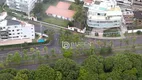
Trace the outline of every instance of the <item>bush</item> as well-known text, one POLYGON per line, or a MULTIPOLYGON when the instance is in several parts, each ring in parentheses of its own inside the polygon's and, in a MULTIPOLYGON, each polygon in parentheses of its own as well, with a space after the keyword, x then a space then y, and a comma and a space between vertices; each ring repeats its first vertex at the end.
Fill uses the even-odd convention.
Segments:
POLYGON ((71 58, 73 54, 70 50, 69 51, 65 51, 63 55, 65 58, 71 58))
POLYGON ((111 54, 112 52, 112 48, 110 47, 102 47, 100 50, 100 54, 111 54))
POLYGON ((142 34, 142 32, 140 31, 135 32, 138 34, 136 35, 138 35, 142 34))
POLYGON ((74 26, 73 22, 69 22, 68 24, 71 28, 72 27, 74 26))

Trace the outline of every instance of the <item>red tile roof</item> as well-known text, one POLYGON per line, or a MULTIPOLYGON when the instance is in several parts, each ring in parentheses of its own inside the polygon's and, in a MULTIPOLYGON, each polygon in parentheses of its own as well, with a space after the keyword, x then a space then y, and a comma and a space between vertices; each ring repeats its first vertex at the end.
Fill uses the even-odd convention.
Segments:
POLYGON ((53 14, 65 17, 66 18, 72 18, 75 12, 76 11, 68 10, 60 9, 56 7, 52 6, 51 6, 47 9, 46 13, 49 14, 53 14))
POLYGON ((57 8, 64 9, 68 9, 69 8, 71 4, 69 3, 60 1, 56 6, 57 8))
POLYGON ((92 3, 94 1, 92 0, 84 0, 85 3, 92 3))
POLYGON ((72 10, 68 10, 68 9, 70 6, 70 4, 66 2, 59 2, 55 8, 55 6, 51 6, 46 10, 46 14, 52 14, 65 17, 66 18, 72 18, 75 13, 76 12, 72 10), (65 4, 65 5, 64 6, 64 4, 65 4))

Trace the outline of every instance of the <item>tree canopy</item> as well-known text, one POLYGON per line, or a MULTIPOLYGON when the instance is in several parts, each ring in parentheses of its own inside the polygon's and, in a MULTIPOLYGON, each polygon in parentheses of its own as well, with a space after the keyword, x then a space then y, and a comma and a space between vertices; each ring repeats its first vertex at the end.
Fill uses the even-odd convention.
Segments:
POLYGON ((68 58, 65 58, 57 60, 54 65, 50 66, 51 65, 41 65, 35 70, 30 70, 24 69, 20 70, 12 69, 4 69, 0 71, 0 80, 142 80, 142 55, 138 54, 130 53, 125 52, 125 54, 116 54, 112 56, 106 57, 105 57, 94 55, 89 56, 87 59, 85 59, 81 65, 78 64, 74 61, 68 58))

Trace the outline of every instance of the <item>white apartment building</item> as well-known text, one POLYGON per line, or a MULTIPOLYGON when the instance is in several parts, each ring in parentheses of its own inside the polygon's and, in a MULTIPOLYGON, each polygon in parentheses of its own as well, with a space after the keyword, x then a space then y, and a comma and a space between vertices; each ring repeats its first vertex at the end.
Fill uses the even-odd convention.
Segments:
POLYGON ((35 32, 34 25, 30 24, 28 24, 28 23, 13 19, 9 20, 6 20, 4 19, 0 21, 0 40, 9 40, 24 39, 34 39, 35 37, 35 32))
POLYGON ((90 4, 92 5, 88 6, 88 12, 87 17, 88 15, 87 23, 89 27, 98 28, 108 28, 121 27, 123 20, 124 22, 123 16, 121 10, 119 6, 117 6, 117 2, 114 0, 95 0, 90 4))
POLYGON ((38 1, 36 0, 7 0, 6 3, 9 7, 11 9, 19 11, 24 12, 28 14, 31 12, 34 7, 36 2, 38 1))

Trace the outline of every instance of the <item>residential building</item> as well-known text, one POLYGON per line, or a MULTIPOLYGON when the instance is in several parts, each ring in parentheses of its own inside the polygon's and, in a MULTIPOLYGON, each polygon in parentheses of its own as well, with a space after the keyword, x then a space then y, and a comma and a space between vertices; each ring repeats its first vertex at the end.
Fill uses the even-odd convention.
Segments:
POLYGON ((124 20, 123 17, 121 10, 119 6, 117 6, 117 2, 114 0, 96 0, 92 2, 94 3, 89 6, 88 5, 88 9, 89 7, 87 15, 88 16, 87 23, 89 27, 96 28, 110 28, 121 27, 122 24, 124 20))
POLYGON ((130 9, 122 9, 122 13, 125 21, 124 23, 127 25, 132 25, 133 24, 134 14, 132 10, 130 9))
POLYGON ((137 27, 141 27, 142 29, 141 25, 142 27, 142 11, 134 11, 134 13, 135 25, 137 27))
POLYGON ((36 0, 7 0, 6 2, 10 9, 16 10, 19 11, 24 12, 28 14, 31 12, 34 7, 36 2, 38 1, 36 0))
POLYGON ((75 13, 75 11, 71 10, 69 10, 69 8, 71 4, 67 2, 63 2, 61 1, 55 6, 48 6, 50 7, 46 10, 46 14, 49 16, 51 16, 59 18, 66 20, 72 21, 73 19, 73 17, 75 13))
POLYGON ((0 21, 0 40, 15 40, 22 39, 20 40, 25 39, 34 39, 35 37, 35 32, 34 25, 26 23, 26 22, 21 21, 14 19, 8 20, 4 19, 0 21))
MULTIPOLYGON (((75 0, 67 0, 65 1, 75 2, 75 0)), ((79 1, 83 1, 85 0, 81 0, 79 1)))

